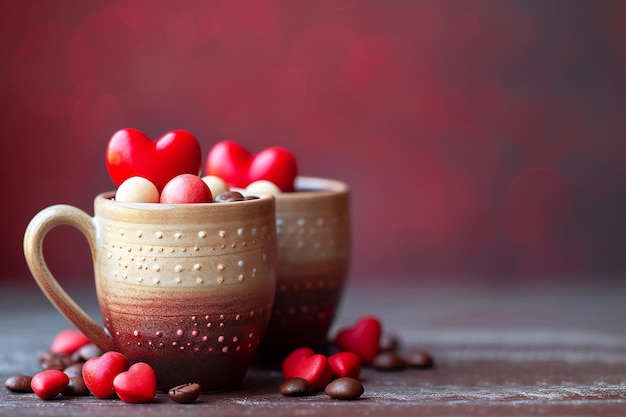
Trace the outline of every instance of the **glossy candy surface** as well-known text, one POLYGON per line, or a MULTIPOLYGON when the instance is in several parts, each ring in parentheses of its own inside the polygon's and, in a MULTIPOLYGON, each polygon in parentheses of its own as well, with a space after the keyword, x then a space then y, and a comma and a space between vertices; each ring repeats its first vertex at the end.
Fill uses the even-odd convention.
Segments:
POLYGON ((100 356, 87 360, 83 366, 82 373, 85 384, 94 395, 100 398, 111 398, 115 393, 113 382, 115 377, 119 374, 129 369, 129 362, 125 355, 118 352, 110 351, 100 356))
POLYGON ((71 354, 86 345, 91 343, 89 339, 80 331, 72 329, 61 330, 56 336, 51 343, 50 352, 60 354, 71 354))
POLYGON ((143 362, 139 362, 132 365, 127 371, 119 373, 113 380, 113 384, 115 391, 120 399, 127 403, 144 403, 149 402, 154 399, 157 389, 156 374, 151 366, 143 362))
POLYGON ((182 174, 173 178, 166 184, 161 193, 160 198, 160 203, 177 204, 202 203, 208 203, 212 202, 213 198, 210 188, 199 176, 191 174, 182 174))
POLYGON ((31 389, 42 399, 47 400, 51 400, 63 391, 69 385, 69 378, 66 374, 59 370, 45 370, 34 375, 31 381, 31 389))
POLYGON ((328 357, 328 362, 334 377, 349 377, 358 378, 361 372, 362 362, 360 357, 355 353, 345 351, 347 352, 338 352, 328 357))
POLYGON ((106 167, 113 182, 118 186, 127 179, 134 176, 141 176, 151 181, 160 191, 171 178, 184 173, 198 175, 202 165, 202 152, 198 140, 189 132, 182 130, 172 130, 154 142, 138 129, 126 128, 116 132, 109 141, 106 151, 106 167))
POLYGON ((280 147, 270 147, 254 155, 237 142, 229 140, 225 140, 214 145, 207 156, 205 166, 205 175, 215 175, 220 177, 232 187, 245 188, 251 183, 258 180, 272 181, 282 192, 289 192, 294 190, 294 182, 297 175, 297 163, 294 156, 287 149, 280 147))
POLYGON ((314 350, 308 347, 302 347, 296 349, 287 355, 282 362, 281 367, 282 372, 285 379, 290 379, 295 377, 295 368, 298 363, 303 360, 315 354, 314 350))
POLYGON ((115 200, 121 202, 148 203, 158 203, 160 198, 159 191, 153 183, 147 179, 139 176, 134 176, 124 181, 118 188, 115 195, 115 200))
POLYGON ((308 381, 315 391, 322 390, 330 381, 332 377, 332 371, 325 356, 321 354, 315 354, 311 356, 303 359, 294 365, 293 372, 293 378, 302 378, 308 381))
POLYGON ((368 316, 360 319, 353 327, 340 330, 336 336, 335 343, 340 350, 356 353, 362 360, 364 364, 371 364, 380 351, 380 340, 382 332, 382 327, 380 321, 375 317, 368 316))

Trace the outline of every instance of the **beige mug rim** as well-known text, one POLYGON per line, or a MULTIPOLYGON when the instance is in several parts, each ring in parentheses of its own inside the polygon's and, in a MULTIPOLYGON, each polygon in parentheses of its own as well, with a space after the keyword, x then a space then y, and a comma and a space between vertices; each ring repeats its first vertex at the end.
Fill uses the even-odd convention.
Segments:
POLYGON ((116 207, 132 209, 151 210, 191 209, 195 208, 204 209, 207 207, 215 207, 215 210, 230 210, 226 207, 232 207, 232 205, 250 205, 259 204, 268 200, 274 199, 274 196, 270 194, 259 194, 256 199, 241 201, 226 202, 184 203, 175 204, 173 203, 148 203, 126 202, 121 202, 114 199, 116 192, 117 191, 111 190, 96 194, 95 199, 116 207), (221 209, 216 207, 224 207, 221 209))
POLYGON ((347 183, 339 180, 319 177, 300 176, 296 177, 294 185, 295 191, 291 192, 284 192, 276 195, 277 201, 281 201, 325 195, 336 195, 347 194, 349 191, 349 187, 347 183))

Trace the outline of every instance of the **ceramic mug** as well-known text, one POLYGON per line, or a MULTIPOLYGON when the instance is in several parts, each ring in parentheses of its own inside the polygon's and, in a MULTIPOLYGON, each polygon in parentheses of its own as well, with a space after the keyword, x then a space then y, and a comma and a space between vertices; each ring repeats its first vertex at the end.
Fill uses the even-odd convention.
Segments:
POLYGON ((267 328, 276 288, 276 261, 275 198, 270 196, 240 202, 188 204, 146 204, 116 202, 112 191, 95 197, 93 218, 74 206, 56 205, 43 209, 29 222, 24 239, 25 257, 33 276, 44 293, 60 312, 95 344, 105 351, 116 350, 126 355, 131 362, 145 361, 156 370, 158 389, 165 391, 182 383, 199 383, 204 391, 228 389, 239 384, 254 358, 267 328), (74 226, 85 235, 92 253, 96 291, 104 326, 99 325, 80 308, 61 287, 46 265, 42 249, 44 239, 49 230, 60 225, 74 226))
POLYGON ((346 183, 331 179, 308 177, 296 177, 295 192, 283 193, 276 195, 276 223, 278 255, 277 274, 277 289, 269 327, 261 347, 258 363, 266 365, 279 363, 293 349, 304 346, 319 350, 325 346, 328 331, 334 319, 339 306, 349 271, 351 251, 351 230, 349 196, 349 188, 346 183))

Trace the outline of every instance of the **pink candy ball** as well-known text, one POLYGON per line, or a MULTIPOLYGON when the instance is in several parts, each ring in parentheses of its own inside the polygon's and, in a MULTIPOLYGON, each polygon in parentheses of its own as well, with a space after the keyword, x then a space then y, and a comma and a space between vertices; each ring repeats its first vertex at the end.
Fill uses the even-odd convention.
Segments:
POLYGON ((191 174, 182 174, 173 178, 166 184, 161 193, 160 200, 161 203, 177 204, 196 203, 207 203, 212 202, 212 194, 209 187, 199 176, 191 174))

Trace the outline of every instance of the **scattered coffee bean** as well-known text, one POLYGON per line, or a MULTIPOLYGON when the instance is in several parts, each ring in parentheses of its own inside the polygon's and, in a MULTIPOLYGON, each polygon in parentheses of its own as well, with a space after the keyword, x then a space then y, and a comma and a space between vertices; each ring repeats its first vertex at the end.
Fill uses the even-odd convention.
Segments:
POLYGON ((232 191, 228 190, 230 191, 225 191, 217 195, 214 199, 215 202, 231 202, 242 201, 244 200, 244 196, 240 193, 236 191, 232 191))
POLYGON ((304 396, 311 395, 314 391, 312 386, 306 379, 302 378, 289 378, 282 383, 279 388, 280 393, 286 396, 304 396))
POLYGON ((104 353, 100 348, 93 344, 87 344, 79 349, 77 352, 79 359, 83 361, 86 361, 92 358, 100 356, 104 353))
POLYGON ((379 344, 380 350, 381 352, 388 351, 394 351, 394 352, 398 351, 400 344, 399 339, 395 335, 391 334, 382 334, 379 344))
POLYGON ((51 352, 46 350, 41 350, 43 351, 39 351, 37 358, 39 362, 43 362, 55 356, 56 355, 51 352))
POLYGON ((62 394, 68 396, 85 396, 91 394, 82 376, 70 376, 68 385, 62 392, 62 394))
POLYGON ((27 393, 33 392, 31 387, 31 383, 32 377, 27 375, 16 375, 10 377, 5 381, 4 386, 7 389, 14 392, 27 393))
POLYGON ((379 370, 401 370, 406 368, 407 364, 405 360, 393 351, 386 351, 378 354, 373 361, 372 364, 373 367, 379 370))
POLYGON ((70 365, 63 370, 63 372, 71 378, 72 377, 78 376, 82 376, 82 372, 83 362, 78 362, 71 365, 70 365))
POLYGON ((77 362, 73 355, 58 353, 52 353, 48 352, 46 353, 41 353, 40 356, 41 366, 42 370, 63 370, 70 365, 77 362))
POLYGON ((434 361, 432 357, 428 352, 419 350, 408 353, 405 358, 406 361, 409 367, 414 368, 418 368, 423 369, 430 368, 434 366, 434 361))
POLYGON ((359 398, 364 392, 364 388, 362 384, 358 379, 350 377, 342 377, 334 380, 327 385, 325 389, 325 393, 332 398, 343 400, 354 400, 359 398))
POLYGON ((196 383, 189 383, 187 384, 183 384, 170 389, 168 392, 170 399, 177 403, 185 404, 190 403, 194 401, 199 397, 201 390, 201 386, 196 383))
POLYGON ((44 360, 41 365, 41 369, 44 370, 63 370, 67 367, 66 366, 59 358, 49 358, 51 359, 44 360))

